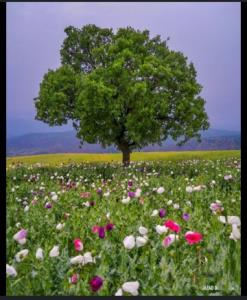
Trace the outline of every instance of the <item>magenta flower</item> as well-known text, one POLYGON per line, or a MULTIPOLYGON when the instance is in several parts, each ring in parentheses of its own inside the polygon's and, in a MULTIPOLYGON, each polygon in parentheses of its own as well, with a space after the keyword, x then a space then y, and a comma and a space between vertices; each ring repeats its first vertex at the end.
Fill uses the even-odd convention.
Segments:
POLYGON ((82 251, 83 249, 83 244, 81 240, 79 239, 75 239, 74 242, 74 247, 76 251, 82 251))
POLYGON ((183 215, 183 219, 186 221, 188 221, 190 219, 190 215, 188 213, 184 213, 183 215))
POLYGON ((97 190, 97 194, 100 195, 102 195, 103 192, 101 188, 98 188, 97 190))
POLYGON ((104 238, 105 236, 105 228, 103 227, 99 227, 98 234, 99 238, 104 238))
POLYGON ((102 287, 103 283, 103 279, 101 277, 97 276, 93 277, 90 281, 90 286, 92 291, 95 292, 96 292, 102 287))
POLYGON ((95 201, 91 201, 89 202, 90 206, 94 206, 95 205, 95 201))
POLYGON ((128 182, 128 186, 131 187, 133 184, 132 180, 129 180, 128 182))
POLYGON ((49 202, 48 201, 45 205, 45 208, 48 209, 52 208, 52 204, 49 202))
POLYGON ((114 227, 114 224, 108 223, 105 227, 106 232, 107 231, 111 231, 114 227))
POLYGON ((161 208, 159 211, 159 215, 162 219, 166 214, 166 213, 165 209, 161 208))
POLYGON ((16 233, 13 237, 13 239, 19 243, 20 244, 24 244, 26 243, 27 231, 28 230, 22 229, 16 233))
POLYGON ((135 196, 135 192, 128 192, 128 196, 131 198, 134 198, 135 196))

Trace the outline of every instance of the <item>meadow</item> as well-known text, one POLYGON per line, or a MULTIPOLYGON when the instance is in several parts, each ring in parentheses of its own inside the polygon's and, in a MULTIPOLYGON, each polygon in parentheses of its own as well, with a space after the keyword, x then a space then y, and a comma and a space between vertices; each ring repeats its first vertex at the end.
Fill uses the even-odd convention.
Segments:
POLYGON ((121 295, 154 295, 158 296, 173 295, 240 295, 240 200, 240 174, 241 164, 239 151, 190 151, 192 152, 142 153, 132 153, 130 167, 122 167, 120 154, 64 154, 9 158, 7 160, 7 295, 100 295, 108 296, 121 295))

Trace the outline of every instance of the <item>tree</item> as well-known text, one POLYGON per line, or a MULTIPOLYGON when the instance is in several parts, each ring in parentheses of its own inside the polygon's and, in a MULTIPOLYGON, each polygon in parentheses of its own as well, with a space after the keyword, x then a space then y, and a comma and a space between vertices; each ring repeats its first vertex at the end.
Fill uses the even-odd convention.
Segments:
POLYGON ((160 36, 150 37, 148 30, 140 31, 130 27, 118 29, 115 34, 112 29, 103 29, 93 25, 88 25, 78 29, 71 26, 65 29, 66 36, 61 49, 61 66, 56 71, 50 70, 45 74, 40 86, 39 96, 35 100, 35 105, 37 110, 36 119, 44 121, 52 126, 65 124, 71 119, 81 142, 85 141, 89 143, 101 143, 103 147, 114 145, 123 153, 123 163, 128 166, 130 159, 130 153, 135 149, 139 149, 149 144, 160 144, 170 136, 181 145, 192 138, 200 139, 199 130, 205 130, 209 127, 208 118, 204 108, 205 100, 199 96, 202 88, 196 81, 196 71, 192 63, 187 63, 187 58, 180 52, 176 52, 169 49, 166 41, 162 41, 160 36))

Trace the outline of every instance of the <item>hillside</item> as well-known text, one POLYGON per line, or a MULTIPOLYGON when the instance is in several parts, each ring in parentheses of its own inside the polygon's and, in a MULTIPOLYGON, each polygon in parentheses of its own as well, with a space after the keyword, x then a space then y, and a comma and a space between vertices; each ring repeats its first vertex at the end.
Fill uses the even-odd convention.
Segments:
MULTIPOLYGON (((74 131, 67 131, 69 132, 46 133, 32 133, 21 136, 9 138, 6 144, 7 156, 30 155, 38 154, 61 153, 112 153, 117 152, 116 147, 108 147, 104 149, 99 144, 91 144, 85 143, 80 147, 80 142, 76 137, 74 131)), ((200 144, 194 140, 189 141, 184 145, 179 148, 172 139, 168 139, 162 146, 156 145, 150 145, 140 150, 143 151, 172 151, 195 150, 227 150, 240 149, 240 134, 239 132, 211 129, 202 133, 202 140, 200 144)))

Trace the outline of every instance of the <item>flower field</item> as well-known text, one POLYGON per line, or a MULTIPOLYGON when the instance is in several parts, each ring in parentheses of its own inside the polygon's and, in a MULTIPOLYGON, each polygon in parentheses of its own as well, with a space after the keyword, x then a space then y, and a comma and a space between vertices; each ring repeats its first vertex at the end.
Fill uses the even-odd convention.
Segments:
POLYGON ((240 228, 240 156, 214 159, 198 159, 134 162, 129 167, 123 168, 119 162, 105 163, 75 163, 46 166, 39 165, 9 164, 7 171, 7 259, 6 263, 7 283, 7 295, 103 295, 107 296, 130 295, 240 295, 240 228))

